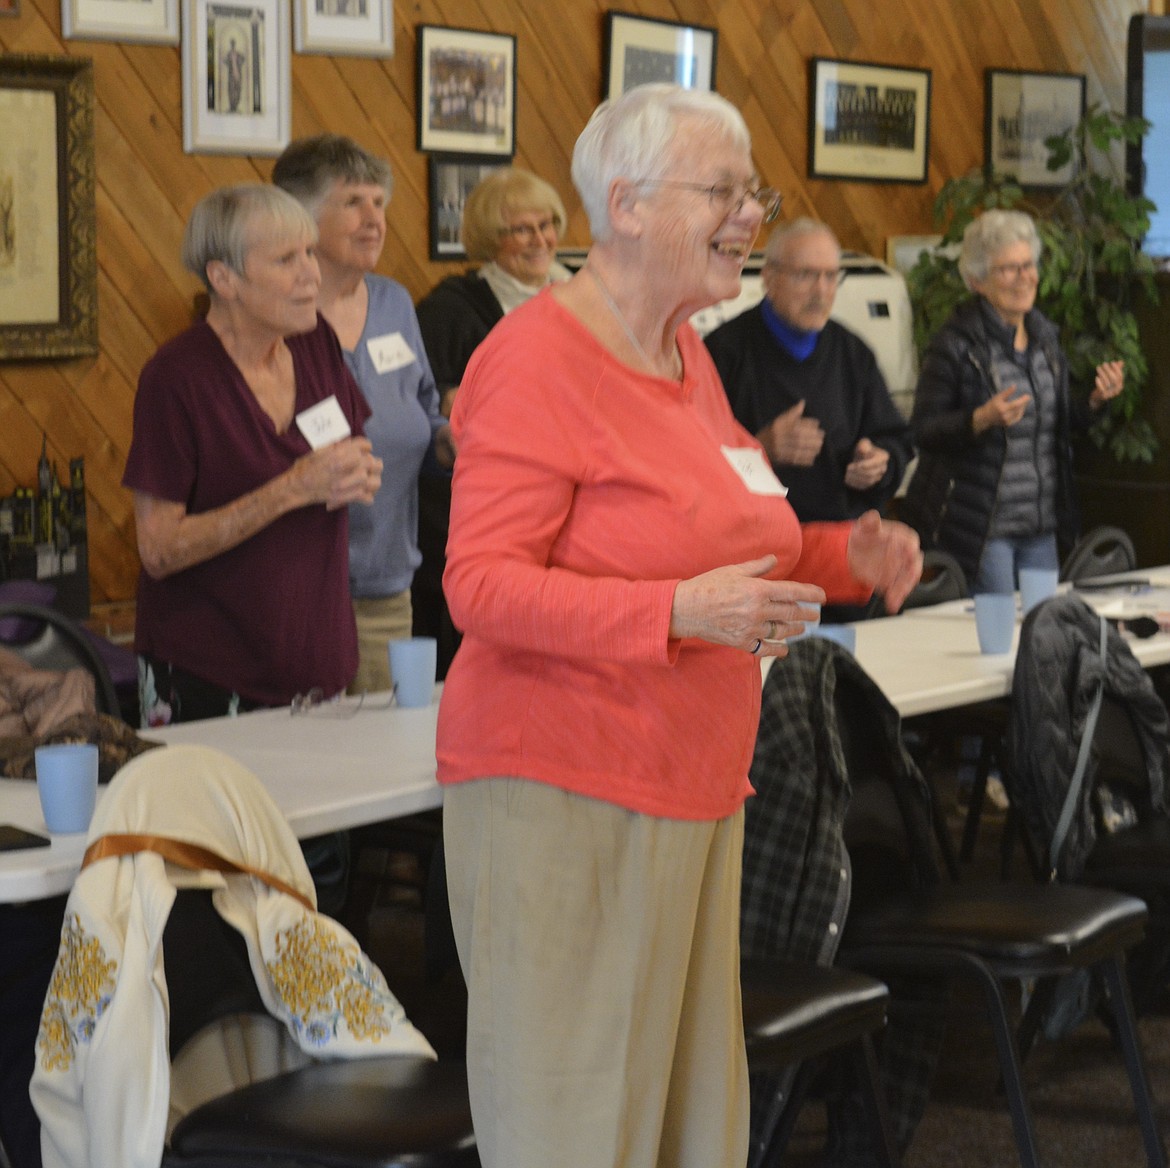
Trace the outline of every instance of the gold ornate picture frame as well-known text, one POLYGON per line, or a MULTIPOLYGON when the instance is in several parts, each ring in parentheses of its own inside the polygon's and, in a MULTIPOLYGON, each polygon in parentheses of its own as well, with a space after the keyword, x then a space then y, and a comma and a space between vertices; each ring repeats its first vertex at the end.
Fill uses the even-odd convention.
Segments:
POLYGON ((33 56, 0 54, 0 360, 54 359, 94 355, 98 350, 93 64, 90 58, 33 56))

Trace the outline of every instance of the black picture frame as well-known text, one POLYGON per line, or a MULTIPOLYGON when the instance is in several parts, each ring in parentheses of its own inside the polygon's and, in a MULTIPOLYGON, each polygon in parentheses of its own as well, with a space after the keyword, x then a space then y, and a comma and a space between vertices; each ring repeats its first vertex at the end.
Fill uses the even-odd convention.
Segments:
POLYGON ((671 82, 689 88, 714 90, 718 35, 716 28, 641 16, 611 9, 605 15, 603 82, 602 100, 613 99, 634 86, 651 82, 671 82))
POLYGON ((429 156, 429 258, 434 261, 460 261, 468 258, 460 237, 464 204, 468 195, 475 186, 494 171, 511 164, 509 159, 491 159, 481 155, 434 155, 429 156))
POLYGON ((0 265, 9 265, 14 275, 0 293, 0 360, 58 359, 96 355, 98 351, 98 329, 94 125, 94 75, 92 58, 0 54, 0 135, 12 145, 0 167, 0 265), (38 256, 39 263, 21 264, 21 252, 38 256), (45 220, 44 207, 56 207, 56 221, 45 220))
POLYGON ((1047 165, 1049 153, 1044 141, 1073 127, 1084 115, 1086 100, 1086 78, 1084 74, 1039 72, 988 68, 985 72, 985 172, 992 178, 1010 178, 1029 189, 1060 189, 1074 177, 1073 160, 1060 170, 1050 171, 1047 165))
POLYGON ((416 60, 417 148, 422 152, 452 153, 510 158, 515 154, 516 98, 516 39, 515 35, 420 24, 416 28, 416 60))
POLYGON ((926 183, 929 152, 931 70, 875 63, 812 58, 809 75, 809 174, 811 178, 917 184, 926 183))

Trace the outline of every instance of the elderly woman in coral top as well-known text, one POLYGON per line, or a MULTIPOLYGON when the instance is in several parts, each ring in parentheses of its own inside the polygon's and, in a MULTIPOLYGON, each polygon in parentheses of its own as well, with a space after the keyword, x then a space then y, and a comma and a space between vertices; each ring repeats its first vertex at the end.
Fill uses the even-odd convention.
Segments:
POLYGON ((775 217, 780 196, 759 186, 743 118, 718 95, 658 85, 637 88, 597 110, 576 144, 572 168, 596 241, 581 273, 546 290, 498 323, 471 360, 456 402, 452 424, 459 444, 445 585, 464 642, 449 672, 440 710, 438 749, 452 918, 469 992, 468 1068, 477 1139, 484 1168, 743 1165, 747 1154, 748 1097, 739 992, 738 923, 743 814, 760 701, 759 656, 785 654, 784 640, 815 615, 808 602, 865 600, 876 587, 895 610, 918 578, 921 560, 913 532, 869 514, 854 522, 800 527, 757 441, 735 422, 707 350, 686 321, 696 310, 738 293, 741 270, 762 223, 775 217))

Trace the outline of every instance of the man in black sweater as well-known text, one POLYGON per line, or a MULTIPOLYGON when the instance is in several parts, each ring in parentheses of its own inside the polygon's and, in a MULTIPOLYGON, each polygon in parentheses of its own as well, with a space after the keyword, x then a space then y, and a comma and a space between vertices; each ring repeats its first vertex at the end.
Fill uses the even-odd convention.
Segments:
POLYGON ((737 419, 762 442, 800 520, 807 521, 853 519, 870 508, 882 509, 897 488, 914 453, 908 424, 893 403, 873 353, 864 340, 830 318, 842 273, 839 244, 827 225, 803 217, 774 231, 768 242, 763 273, 765 300, 713 331, 706 339, 737 419))

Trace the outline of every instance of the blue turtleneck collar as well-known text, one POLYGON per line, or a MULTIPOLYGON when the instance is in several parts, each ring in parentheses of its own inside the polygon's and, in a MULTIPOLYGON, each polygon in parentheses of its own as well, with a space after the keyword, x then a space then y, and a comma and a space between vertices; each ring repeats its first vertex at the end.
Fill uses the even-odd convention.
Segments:
POLYGON ((765 298, 761 303, 761 311, 765 325, 778 344, 797 361, 804 361, 810 356, 815 347, 821 330, 807 331, 796 328, 779 316, 769 300, 765 298))

